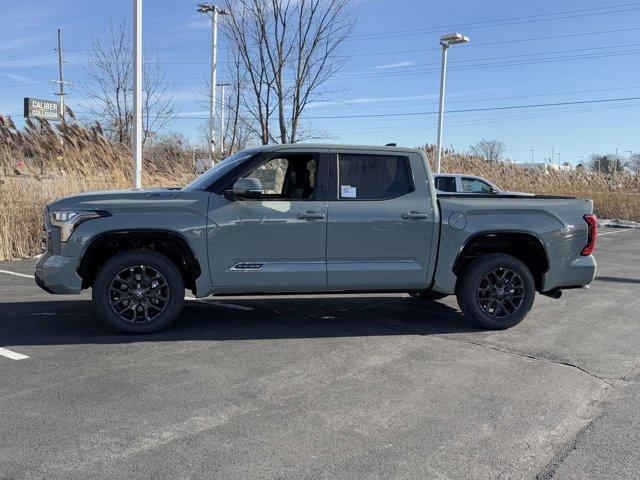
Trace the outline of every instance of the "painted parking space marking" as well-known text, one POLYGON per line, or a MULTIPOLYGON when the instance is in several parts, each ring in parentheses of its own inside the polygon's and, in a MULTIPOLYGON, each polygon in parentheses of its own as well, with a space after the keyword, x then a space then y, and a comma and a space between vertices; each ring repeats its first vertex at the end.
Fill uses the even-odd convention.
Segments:
POLYGON ((29 356, 25 355, 0 347, 0 355, 13 360, 21 360, 29 358, 29 356))
POLYGON ((5 270, 0 270, 0 273, 2 273, 10 275, 18 276, 20 277, 33 279, 34 277, 34 275, 30 275, 16 272, 5 270))
POLYGON ((184 300, 194 301, 198 301, 217 306, 233 309, 245 311, 251 311, 255 309, 252 307, 245 306, 234 304, 226 303, 218 301, 205 298, 198 298, 186 296, 184 300))
POLYGON ((627 229, 621 229, 614 231, 608 231, 601 233, 599 231, 598 236, 598 237, 620 233, 638 230, 633 228, 629 228, 627 229))

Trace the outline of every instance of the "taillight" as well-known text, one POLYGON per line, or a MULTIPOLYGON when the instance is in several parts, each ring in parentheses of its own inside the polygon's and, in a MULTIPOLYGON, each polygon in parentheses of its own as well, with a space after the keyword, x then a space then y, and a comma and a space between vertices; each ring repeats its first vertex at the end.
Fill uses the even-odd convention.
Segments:
POLYGON ((586 256, 591 255, 594 251, 596 247, 597 231, 597 217, 592 214, 588 214, 583 217, 588 226, 588 230, 587 243, 581 252, 581 255, 586 256))

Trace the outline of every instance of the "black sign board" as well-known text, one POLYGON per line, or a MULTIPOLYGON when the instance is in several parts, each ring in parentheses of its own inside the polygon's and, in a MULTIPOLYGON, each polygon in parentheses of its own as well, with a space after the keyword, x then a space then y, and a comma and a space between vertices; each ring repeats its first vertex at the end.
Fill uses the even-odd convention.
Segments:
POLYGON ((24 116, 28 118, 38 118, 53 121, 57 121, 61 119, 60 102, 34 98, 24 98, 24 116))

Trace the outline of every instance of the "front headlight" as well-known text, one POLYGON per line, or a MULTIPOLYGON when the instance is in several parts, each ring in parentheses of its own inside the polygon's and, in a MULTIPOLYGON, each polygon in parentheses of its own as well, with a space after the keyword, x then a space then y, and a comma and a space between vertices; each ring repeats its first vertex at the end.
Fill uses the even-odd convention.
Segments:
POLYGON ((109 212, 99 211, 53 211, 49 213, 51 225, 59 227, 61 231, 61 241, 66 242, 69 238, 77 226, 87 220, 109 216, 109 212))

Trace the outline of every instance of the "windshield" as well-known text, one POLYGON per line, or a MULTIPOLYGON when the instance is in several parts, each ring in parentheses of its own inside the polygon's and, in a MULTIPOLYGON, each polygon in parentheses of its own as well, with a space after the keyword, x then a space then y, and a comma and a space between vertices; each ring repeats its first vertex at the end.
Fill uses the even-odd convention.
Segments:
POLYGON ((184 191, 204 191, 213 183, 239 164, 260 151, 260 149, 246 149, 238 152, 230 156, 219 162, 214 166, 196 178, 182 189, 184 191))

